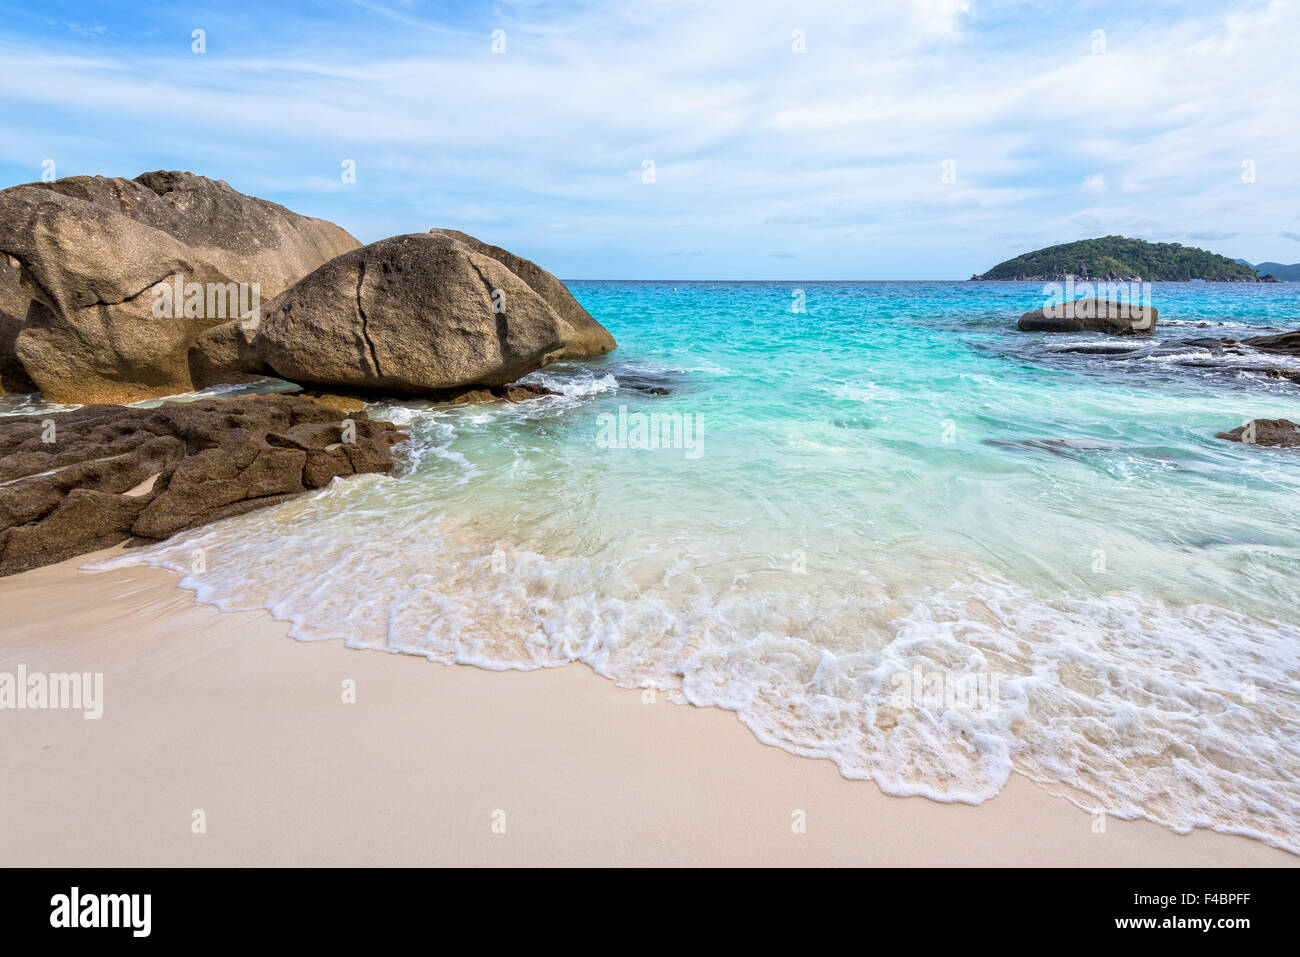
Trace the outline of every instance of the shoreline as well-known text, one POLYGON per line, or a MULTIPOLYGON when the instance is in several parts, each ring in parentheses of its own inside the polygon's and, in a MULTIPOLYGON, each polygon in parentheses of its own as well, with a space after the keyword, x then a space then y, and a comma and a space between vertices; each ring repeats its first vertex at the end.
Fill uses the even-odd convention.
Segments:
POLYGON ((0 671, 104 673, 103 717, 87 721, 79 711, 4 711, 0 772, 22 785, 0 796, 0 856, 10 865, 69 866, 232 865, 640 865, 1299 866, 1300 857, 1254 839, 1204 830, 1182 836, 1149 821, 1108 818, 1100 835, 1090 815, 1015 773, 997 796, 978 806, 887 796, 873 782, 845 780, 830 760, 799 757, 761 742, 730 711, 646 700, 581 667, 498 672, 346 648, 342 641, 298 642, 266 612, 223 612, 197 601, 170 570, 141 566, 89 574, 78 567, 119 551, 113 548, 0 580, 5 615, 0 671), (355 703, 343 703, 346 681, 355 682, 355 703), (202 811, 206 833, 194 833, 195 811, 202 811))

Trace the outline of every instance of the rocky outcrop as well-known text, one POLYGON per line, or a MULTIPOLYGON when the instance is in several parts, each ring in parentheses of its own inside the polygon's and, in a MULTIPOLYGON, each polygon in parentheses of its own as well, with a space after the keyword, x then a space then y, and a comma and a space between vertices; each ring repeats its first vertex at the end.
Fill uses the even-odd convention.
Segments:
POLYGON ((1150 334, 1156 325, 1158 310, 1152 307, 1098 299, 1081 299, 1037 309, 1021 316, 1017 327, 1023 331, 1066 333, 1092 331, 1116 335, 1150 334))
POLYGON ((213 331, 198 347, 213 356, 247 348, 253 355, 243 372, 264 371, 295 382, 347 390, 367 390, 388 394, 423 395, 447 390, 505 385, 556 359, 575 338, 575 329, 520 277, 500 262, 444 234, 411 234, 383 240, 334 259, 281 295, 244 348, 231 330, 213 331))
POLYGON ((186 173, 159 171, 134 178, 76 177, 0 190, 0 386, 6 391, 41 391, 48 402, 125 402, 172 395, 222 383, 241 384, 270 374, 308 385, 371 394, 451 394, 499 388, 553 360, 599 355, 616 347, 612 336, 580 306, 560 281, 534 263, 450 229, 394 238, 365 248, 338 227, 237 192, 227 184, 186 173))
POLYGON ((1287 419, 1254 419, 1230 431, 1217 433, 1216 438, 1248 444, 1277 447, 1300 447, 1300 425, 1287 419))
POLYGON ((227 184, 185 173, 155 171, 132 180, 85 176, 0 190, 0 251, 18 263, 25 297, 14 352, 34 384, 53 402, 122 402, 186 392, 194 387, 188 353, 201 331, 240 316, 257 300, 264 304, 310 271, 359 243, 336 225, 295 214, 283 207, 238 193, 227 184), (175 287, 181 276, 180 296, 164 294, 175 287))
POLYGON ((574 335, 561 351, 558 358, 583 358, 607 353, 617 346, 612 335, 580 305, 560 280, 534 263, 499 247, 490 245, 460 231, 444 229, 431 229, 431 233, 449 237, 501 263, 522 280, 574 329, 574 335))
POLYGON ((1252 337, 1241 340, 1242 343, 1257 350, 1270 353, 1292 355, 1300 355, 1300 331, 1293 331, 1275 335, 1252 337))
POLYGON ((66 413, 7 417, 0 438, 0 575, 7 575, 136 538, 153 541, 183 530, 278 502, 343 476, 386 471, 392 468, 391 446, 406 437, 389 423, 371 419, 363 412, 343 413, 305 397, 278 395, 166 404, 150 409, 94 404, 66 413))

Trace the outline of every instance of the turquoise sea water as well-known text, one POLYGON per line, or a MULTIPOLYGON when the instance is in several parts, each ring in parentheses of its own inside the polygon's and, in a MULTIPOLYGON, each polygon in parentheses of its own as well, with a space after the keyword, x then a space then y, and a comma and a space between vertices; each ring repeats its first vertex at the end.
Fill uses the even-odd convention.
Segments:
POLYGON ((570 283, 573 293, 620 341, 614 354, 533 374, 563 395, 514 406, 437 408, 415 401, 370 410, 404 424, 412 438, 393 477, 364 477, 128 555, 187 572, 184 584, 225 608, 267 607, 304 639, 344 637, 349 643, 501 669, 583 663, 622 684, 733 710, 765 742, 836 761, 845 776, 872 779, 891 793, 980 802, 1018 771, 1096 811, 1247 834, 1300 850, 1300 453, 1226 443, 1213 435, 1255 417, 1300 417, 1300 386, 1263 368, 1300 370, 1296 359, 1216 356, 1181 340, 1300 328, 1300 285, 1154 284, 1160 323, 1152 341, 1018 333, 1017 316, 1044 303, 1042 287, 1025 283, 570 283), (662 448, 639 447, 651 412, 662 448))

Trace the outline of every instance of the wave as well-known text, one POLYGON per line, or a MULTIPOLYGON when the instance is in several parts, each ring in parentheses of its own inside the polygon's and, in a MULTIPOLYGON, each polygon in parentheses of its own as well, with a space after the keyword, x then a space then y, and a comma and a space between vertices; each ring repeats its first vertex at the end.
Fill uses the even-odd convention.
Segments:
POLYGON ((1047 598, 969 563, 897 549, 853 575, 799 572, 769 558, 739 555, 725 547, 639 540, 632 534, 613 561, 575 554, 436 507, 413 479, 363 477, 283 505, 209 526, 90 568, 146 563, 182 572, 182 585, 223 610, 267 609, 300 640, 344 639, 348 644, 494 670, 552 668, 579 661, 624 687, 652 689, 677 701, 732 710, 763 741, 801 755, 829 758, 847 778, 872 779, 887 793, 977 804, 997 793, 1014 770, 1042 783, 1066 787, 1076 805, 1126 818, 1144 817, 1182 832, 1198 826, 1247 835, 1295 852, 1300 811, 1300 629, 1202 603, 1171 604, 1134 592, 1047 598))

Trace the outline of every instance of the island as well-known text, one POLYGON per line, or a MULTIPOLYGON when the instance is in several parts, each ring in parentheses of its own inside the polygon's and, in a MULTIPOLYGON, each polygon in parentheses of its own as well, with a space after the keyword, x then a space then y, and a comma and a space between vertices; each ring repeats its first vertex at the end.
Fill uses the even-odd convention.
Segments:
POLYGON ((1263 276, 1271 276, 1280 282, 1300 281, 1300 263, 1286 264, 1268 261, 1253 264, 1243 259, 1238 259, 1237 262, 1254 269, 1263 276))
POLYGON ((1050 246, 1004 261, 982 274, 972 275, 971 281, 1063 281, 1069 278, 1129 282, 1154 281, 1182 281, 1249 282, 1276 281, 1272 277, 1264 276, 1248 265, 1208 251, 1175 243, 1153 243, 1117 235, 1050 246))

